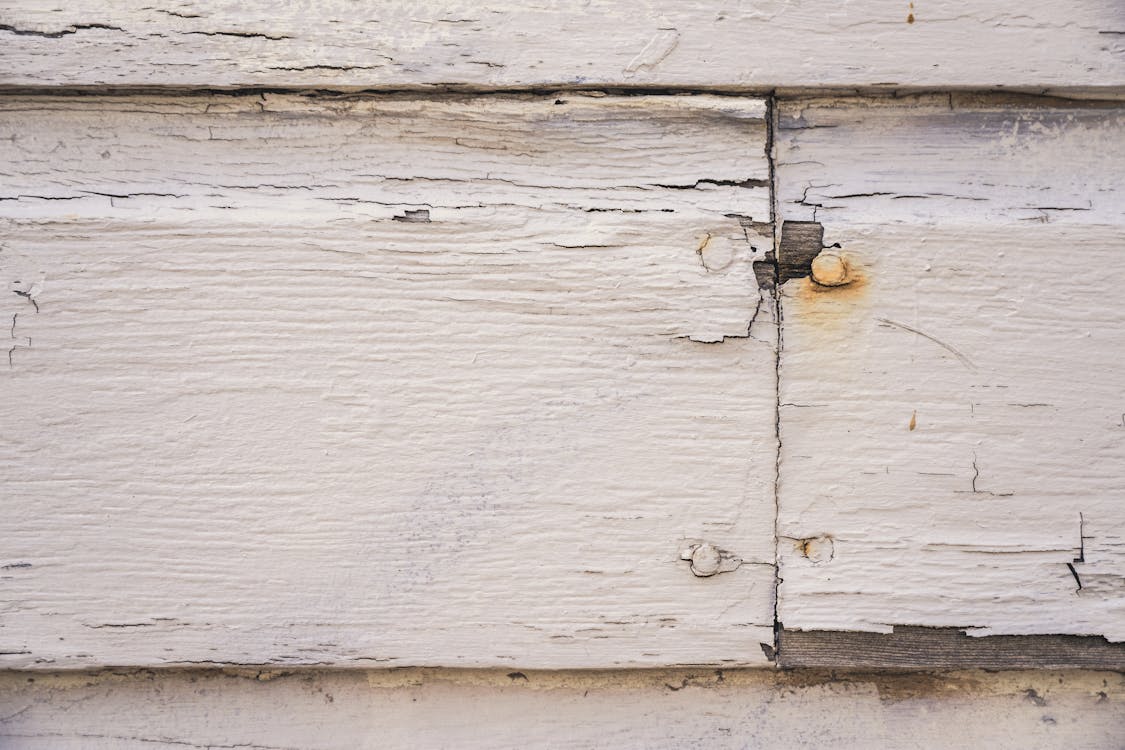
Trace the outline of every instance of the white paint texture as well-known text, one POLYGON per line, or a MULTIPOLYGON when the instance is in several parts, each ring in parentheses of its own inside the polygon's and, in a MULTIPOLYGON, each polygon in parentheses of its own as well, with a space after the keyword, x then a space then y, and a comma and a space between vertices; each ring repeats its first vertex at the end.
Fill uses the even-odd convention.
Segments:
POLYGON ((1125 640, 1125 466, 1124 267, 1120 257, 1125 238, 1125 110, 1063 102, 934 96, 880 101, 806 100, 781 104, 777 142, 777 175, 781 218, 822 222, 825 245, 837 245, 858 278, 850 285, 825 289, 801 278, 782 287, 784 329, 780 368, 780 619, 787 629, 888 630, 895 624, 964 627, 972 634, 1103 634, 1112 641, 1125 640), (808 554, 808 538, 831 539, 831 554, 808 554))
POLYGON ((1125 90, 1125 6, 1118 0, 1025 0, 1015 5, 978 0, 868 0, 830 4, 815 0, 765 0, 735 4, 704 0, 599 0, 584 3, 427 0, 423 2, 215 0, 71 0, 67 3, 9 0, 0 13, 0 85, 412 87, 419 86, 524 87, 567 85, 613 85, 757 87, 1005 87, 1125 90))
POLYGON ((9 750, 142 750, 246 747, 267 750, 342 750, 401 748, 685 748, 831 748, 864 750, 932 748, 976 750, 982 748, 1102 750, 1119 746, 1125 731, 1125 676, 1107 672, 1039 672, 860 675, 752 670, 585 673, 516 673, 437 670, 302 672, 298 674, 155 671, 146 673, 54 675, 0 674, 0 744, 9 750))
POLYGON ((772 246, 744 222, 769 219, 763 102, 723 97, 506 97, 436 100, 256 95, 115 98, 7 97, 0 101, 0 258, 12 351, 0 370, 0 470, 3 476, 1 663, 18 668, 217 663, 479 665, 535 667, 765 663, 759 642, 772 642, 776 326, 771 299, 759 297, 751 264, 772 246), (702 539, 743 560, 738 569, 701 579, 679 555, 687 539, 702 539))

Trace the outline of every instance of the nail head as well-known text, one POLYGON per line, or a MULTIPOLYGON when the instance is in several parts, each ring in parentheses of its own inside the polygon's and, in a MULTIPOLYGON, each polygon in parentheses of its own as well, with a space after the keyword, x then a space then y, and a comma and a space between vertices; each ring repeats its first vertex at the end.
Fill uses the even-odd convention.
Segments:
POLYGON ((823 286, 842 286, 849 282, 849 269, 845 258, 837 252, 829 251, 822 251, 811 261, 811 275, 814 282, 823 286))
POLYGON ((719 572, 722 565, 722 556, 719 549, 713 545, 704 542, 694 549, 691 556, 691 570, 696 576, 705 577, 714 575, 719 572))

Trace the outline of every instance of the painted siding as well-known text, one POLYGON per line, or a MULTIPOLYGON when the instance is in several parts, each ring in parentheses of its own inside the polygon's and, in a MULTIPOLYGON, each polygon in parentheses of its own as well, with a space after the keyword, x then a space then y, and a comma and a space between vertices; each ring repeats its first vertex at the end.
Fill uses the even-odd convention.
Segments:
POLYGON ((382 87, 431 87, 526 88, 562 86, 640 86, 717 87, 768 90, 776 88, 1008 88, 1125 91, 1125 7, 1117 0, 1025 0, 1015 5, 978 0, 872 0, 828 4, 814 0, 765 0, 743 5, 704 0, 600 0, 584 3, 452 2, 445 0, 405 3, 335 0, 301 3, 266 0, 238 1, 76 0, 57 6, 34 0, 8 0, 0 16, 0 84, 12 86, 382 87))
POLYGON ((776 322, 771 296, 758 290, 753 265, 771 250, 765 108, 761 100, 725 97, 507 97, 447 99, 217 95, 189 97, 7 97, 0 101, 0 157, 7 165, 0 196, 4 319, 11 342, 2 378, 0 465, 4 478, 2 664, 15 668, 227 663, 564 667, 768 663, 761 644, 772 644, 776 322), (696 572, 717 554, 718 575, 700 578, 684 555, 705 542, 696 572))

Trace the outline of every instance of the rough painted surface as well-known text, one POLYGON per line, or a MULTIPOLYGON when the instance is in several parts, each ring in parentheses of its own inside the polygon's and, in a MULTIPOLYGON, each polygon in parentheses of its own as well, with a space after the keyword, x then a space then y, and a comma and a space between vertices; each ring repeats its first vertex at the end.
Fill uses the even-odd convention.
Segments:
POLYGON ((784 87, 995 87, 1125 89, 1125 7, 1117 0, 1030 0, 1008 5, 982 0, 874 0, 827 4, 813 0, 768 0, 736 5, 708 0, 597 0, 580 4, 559 2, 391 2, 328 0, 318 2, 159 0, 75 0, 61 5, 32 0, 9 0, 0 12, 0 85, 41 85, 390 87, 452 85, 487 87, 529 87, 553 85, 784 87))
POLYGON ((743 671, 657 671, 596 673, 406 671, 280 674, 276 673, 166 672, 54 675, 0 674, 0 744, 9 750, 134 750, 247 747, 268 750, 353 750, 357 748, 684 748, 854 748, 862 750, 917 748, 992 748, 1100 750, 1119 746, 1125 731, 1125 676, 1107 672, 1035 672, 872 675, 842 673, 743 671))
POLYGON ((23 668, 220 663, 583 666, 766 663, 761 643, 772 642, 776 331, 771 298, 760 297, 751 265, 772 247, 753 225, 770 217, 764 105, 758 100, 708 97, 418 99, 271 96, 150 98, 6 97, 0 104, 0 271, 6 288, 2 312, 11 343, 0 369, 0 461, 5 511, 0 522, 0 648, 4 665, 23 668), (722 573, 700 578, 680 553, 701 541, 722 552, 722 573))
POLYGON ((781 219, 822 223, 825 243, 850 267, 851 283, 829 289, 799 277, 782 285, 783 339, 780 367, 780 618, 787 630, 860 630, 889 632, 894 624, 966 628, 970 634, 1081 634, 1125 641, 1125 456, 1124 351, 1125 225, 1125 112, 1119 108, 1037 100, 1006 100, 935 96, 900 100, 809 100, 783 103, 777 130, 777 173, 781 219))

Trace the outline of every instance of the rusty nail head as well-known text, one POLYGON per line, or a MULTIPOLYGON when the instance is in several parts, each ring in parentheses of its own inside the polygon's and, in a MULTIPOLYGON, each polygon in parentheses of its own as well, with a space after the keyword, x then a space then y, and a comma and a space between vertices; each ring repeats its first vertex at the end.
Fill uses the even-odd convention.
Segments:
POLYGON ((814 282, 820 285, 829 287, 846 285, 850 281, 847 261, 840 253, 830 250, 826 250, 819 253, 811 262, 811 275, 814 282))

